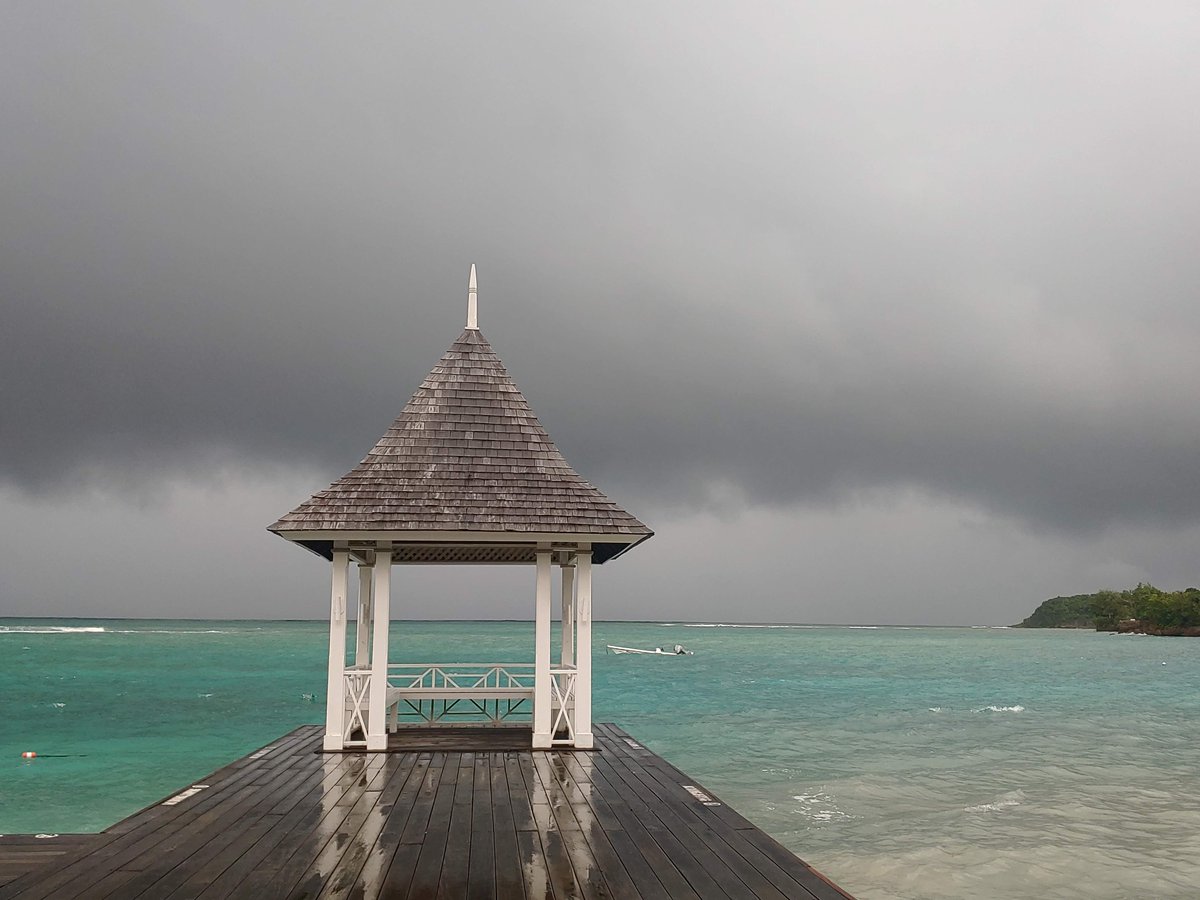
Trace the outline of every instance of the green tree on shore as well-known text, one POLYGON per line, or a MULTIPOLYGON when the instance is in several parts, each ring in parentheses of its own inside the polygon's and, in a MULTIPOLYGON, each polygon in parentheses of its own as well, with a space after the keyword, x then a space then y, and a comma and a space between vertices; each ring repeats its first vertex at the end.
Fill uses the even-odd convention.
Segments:
POLYGON ((1200 589, 1190 587, 1182 591, 1163 591, 1147 583, 1139 583, 1136 587, 1123 591, 1102 590, 1092 594, 1053 598, 1043 602, 1031 616, 1021 623, 1019 627, 1090 627, 1104 631, 1127 630, 1148 630, 1181 633, 1200 629, 1200 589))

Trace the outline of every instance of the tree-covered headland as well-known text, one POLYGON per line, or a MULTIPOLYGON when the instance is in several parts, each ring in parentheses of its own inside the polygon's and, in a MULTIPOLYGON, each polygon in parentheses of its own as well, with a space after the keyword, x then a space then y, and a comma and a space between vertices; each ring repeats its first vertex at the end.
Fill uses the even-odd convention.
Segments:
POLYGON ((1133 589, 1122 591, 1103 590, 1096 593, 1052 598, 1045 601, 1026 619, 1014 627, 1045 628, 1094 628, 1099 631, 1134 632, 1164 635, 1200 636, 1200 589, 1190 587, 1182 591, 1163 591, 1149 584, 1140 583, 1133 589))

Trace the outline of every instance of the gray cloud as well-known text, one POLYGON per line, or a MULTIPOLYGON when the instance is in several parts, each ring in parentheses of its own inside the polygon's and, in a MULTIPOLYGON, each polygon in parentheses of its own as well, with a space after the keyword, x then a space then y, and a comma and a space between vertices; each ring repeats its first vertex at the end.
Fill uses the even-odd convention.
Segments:
MULTIPOLYGON (((1113 528, 1096 537, 1030 533, 1018 521, 908 490, 858 495, 834 509, 758 509, 674 516, 659 510, 654 541, 596 572, 595 594, 597 618, 699 621, 755 621, 866 624, 1010 624, 1024 618, 1044 597, 1150 581, 1178 589, 1195 583, 1194 554, 1200 526, 1113 528)), ((328 566, 319 559, 265 533, 261 524, 311 489, 316 473, 224 470, 201 485, 160 484, 155 495, 136 507, 101 491, 78 491, 69 496, 31 497, 0 489, 0 542, 9 561, 0 570, 0 615, 69 615, 91 617, 322 618, 328 612, 328 566), (60 534, 68 521, 71 526, 70 550, 56 557, 62 564, 28 565, 24 561, 46 558, 47 536, 60 534)), ((398 566, 393 577, 393 615, 399 618, 533 618, 533 572, 527 567, 464 567, 398 566)))
POLYGON ((290 6, 76 7, 68 17, 33 3, 13 10, 0 53, 0 289, 6 348, 0 356, 0 479, 33 497, 94 484, 147 490, 233 465, 299 467, 336 477, 368 449, 462 325, 467 264, 480 264, 482 327, 575 467, 644 517, 804 504, 826 510, 869 490, 911 489, 1062 533, 1099 535, 1108 527, 1196 522, 1200 313, 1195 235, 1199 233, 1200 76, 1191 59, 1200 25, 1192 4, 957 7, 834 3, 786 7, 728 5, 366 7, 299 13, 290 6))

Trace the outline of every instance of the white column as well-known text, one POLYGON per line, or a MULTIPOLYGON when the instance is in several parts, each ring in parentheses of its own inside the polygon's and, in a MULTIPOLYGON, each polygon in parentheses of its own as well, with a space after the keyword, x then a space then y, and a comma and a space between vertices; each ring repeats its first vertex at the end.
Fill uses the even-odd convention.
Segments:
POLYGON ((371 566, 360 563, 358 567, 359 580, 358 591, 358 607, 357 611, 355 665, 360 667, 369 663, 371 612, 372 570, 371 566))
POLYGON ((562 565, 561 600, 561 665, 566 666, 574 665, 574 563, 562 565))
POLYGON ((373 620, 370 702, 366 740, 368 751, 382 751, 387 749, 386 715, 387 672, 390 607, 390 582, 392 550, 377 550, 373 569, 374 577, 372 604, 373 620))
POLYGON ((575 735, 574 746, 580 749, 590 749, 595 745, 592 730, 591 710, 592 618, 592 556, 590 548, 578 552, 576 561, 577 575, 575 620, 577 633, 576 652, 576 663, 577 671, 575 693, 574 718, 575 735))
POLYGON ((346 601, 349 554, 343 550, 333 551, 329 651, 328 655, 326 728, 323 743, 324 749, 328 751, 342 750, 345 724, 344 676, 346 633, 346 601))
POLYGON ((536 605, 535 628, 535 682, 532 747, 537 748, 549 748, 552 742, 551 725, 551 696, 550 673, 551 651, 550 642, 551 598, 551 551, 539 549, 536 554, 536 605))

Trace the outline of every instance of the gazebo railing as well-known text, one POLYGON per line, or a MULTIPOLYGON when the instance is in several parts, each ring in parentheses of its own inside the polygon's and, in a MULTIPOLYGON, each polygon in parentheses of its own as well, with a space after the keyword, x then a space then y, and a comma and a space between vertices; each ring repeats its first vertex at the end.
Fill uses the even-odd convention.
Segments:
POLYGON ((531 716, 534 694, 535 666, 531 663, 405 663, 388 665, 389 707, 393 709, 393 722, 402 717, 430 722, 451 719, 500 721, 531 716))
POLYGON ((575 745, 575 719, 574 710, 577 679, 577 669, 573 666, 551 667, 551 698, 552 724, 550 733, 554 736, 551 741, 552 745, 575 745))
POLYGON ((346 668, 343 673, 345 708, 346 712, 343 731, 343 747, 366 747, 365 736, 367 732, 371 673, 370 666, 346 668))

